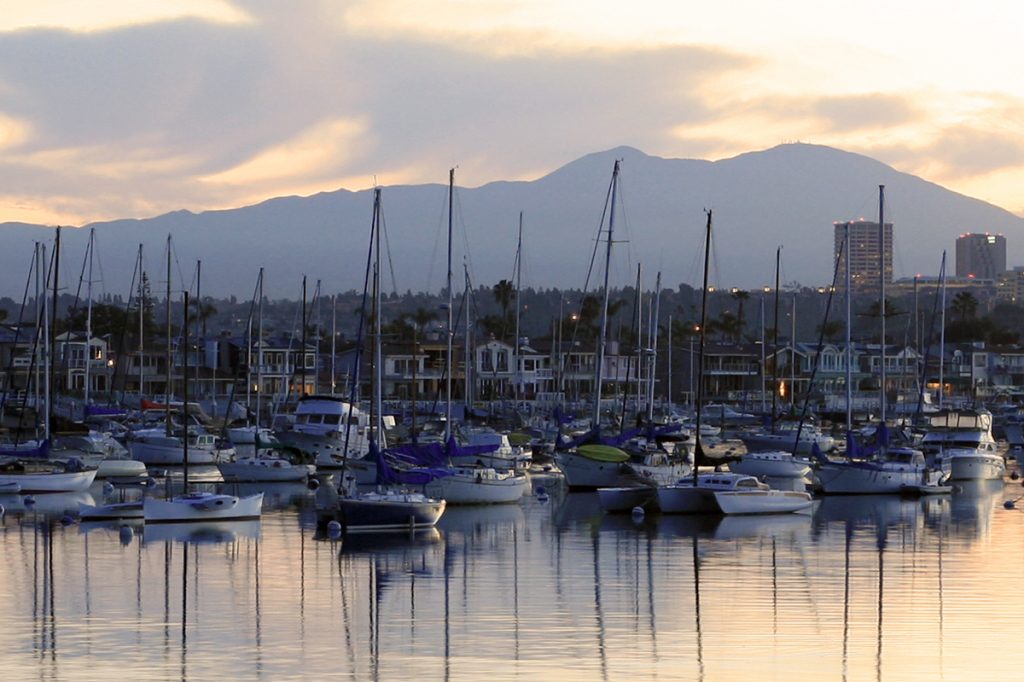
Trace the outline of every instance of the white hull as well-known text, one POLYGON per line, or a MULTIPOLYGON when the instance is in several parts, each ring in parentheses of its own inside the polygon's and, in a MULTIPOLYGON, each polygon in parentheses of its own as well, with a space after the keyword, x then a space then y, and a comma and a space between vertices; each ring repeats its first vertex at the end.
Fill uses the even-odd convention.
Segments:
POLYGON ((643 486, 625 487, 601 488, 597 490, 600 506, 605 512, 621 512, 630 511, 636 507, 643 507, 652 506, 657 494, 655 488, 643 486))
POLYGON ((663 513, 677 513, 681 514, 696 513, 716 513, 720 511, 714 496, 714 491, 689 484, 679 484, 677 485, 658 487, 657 492, 658 506, 663 513))
POLYGON ((142 499, 137 501, 107 504, 103 505, 79 504, 79 518, 84 520, 135 519, 144 519, 142 499))
POLYGON ((475 504, 501 504, 518 502, 528 489, 528 478, 522 474, 496 478, 479 478, 468 472, 438 478, 427 484, 424 488, 425 493, 432 498, 445 500, 450 505, 475 504))
POLYGON ((624 466, 639 480, 646 484, 655 486, 672 484, 691 473, 690 465, 682 463, 653 465, 629 462, 624 466))
POLYGON ((839 462, 827 463, 816 470, 816 475, 825 493, 834 494, 900 494, 906 487, 919 485, 926 483, 923 471, 914 469, 903 470, 839 462))
POLYGON ((229 495, 219 495, 208 493, 192 493, 175 497, 170 500, 161 500, 153 498, 146 498, 142 506, 146 523, 176 522, 183 521, 188 522, 214 520, 239 520, 260 518, 262 505, 263 493, 241 498, 229 495))
POLYGON ((777 490, 759 490, 745 491, 737 490, 733 491, 718 491, 714 493, 716 501, 721 511, 726 514, 759 514, 790 513, 799 511, 809 508, 812 503, 811 496, 807 493, 777 490))
POLYGON ((225 482, 285 482, 302 481, 315 474, 315 467, 308 465, 294 465, 284 460, 273 458, 246 458, 234 462, 217 464, 218 468, 225 482))
MULTIPOLYGON (((184 449, 180 443, 176 444, 155 443, 143 441, 131 441, 128 445, 132 458, 147 465, 175 465, 180 466, 184 464, 184 449)), ((218 460, 218 451, 189 447, 188 456, 190 465, 213 464, 218 460)))
POLYGON ((783 451, 799 455, 811 455, 814 444, 817 444, 820 451, 825 452, 832 450, 835 444, 834 439, 830 436, 809 433, 805 432, 801 434, 799 441, 796 440, 796 431, 780 433, 748 433, 740 434, 739 438, 742 440, 748 452, 783 451))
POLYGON ((147 469, 145 463, 132 459, 101 459, 97 464, 97 472, 96 477, 100 479, 109 478, 119 478, 142 477, 147 475, 147 469))
POLYGON ((253 426, 229 428, 227 430, 228 439, 235 445, 255 445, 257 432, 259 433, 262 440, 269 440, 272 435, 270 430, 253 426))
POLYGON ((70 492, 77 492, 86 491, 93 482, 96 476, 96 470, 86 470, 88 471, 76 472, 33 473, 0 474, 0 486, 13 483, 18 485, 21 493, 70 492))
POLYGON ((591 490, 606 487, 615 487, 625 482, 622 473, 622 464, 615 462, 609 462, 592 459, 570 451, 556 453, 556 462, 563 473, 567 484, 572 489, 591 490))
POLYGON ((1006 472, 1006 463, 1001 455, 975 454, 954 454, 950 460, 951 470, 950 480, 1001 480, 1006 472))
POLYGON ((808 462, 794 456, 787 452, 777 451, 775 452, 762 452, 746 454, 738 461, 728 463, 730 471, 757 477, 782 478, 791 478, 800 479, 810 474, 810 466, 808 462))

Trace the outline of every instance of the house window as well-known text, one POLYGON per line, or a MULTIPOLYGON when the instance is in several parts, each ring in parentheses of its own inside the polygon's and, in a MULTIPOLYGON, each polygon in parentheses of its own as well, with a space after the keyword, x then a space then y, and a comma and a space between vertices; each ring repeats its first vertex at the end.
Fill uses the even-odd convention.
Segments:
POLYGON ((504 350, 500 350, 497 354, 497 370, 501 372, 507 372, 509 367, 508 356, 508 352, 504 350))

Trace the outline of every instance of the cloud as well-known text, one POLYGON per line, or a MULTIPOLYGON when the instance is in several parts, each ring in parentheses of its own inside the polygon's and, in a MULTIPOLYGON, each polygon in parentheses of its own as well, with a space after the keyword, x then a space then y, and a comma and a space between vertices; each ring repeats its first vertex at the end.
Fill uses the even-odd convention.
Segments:
POLYGON ((909 97, 882 93, 865 93, 867 94, 822 97, 814 99, 810 102, 810 111, 832 131, 850 132, 874 128, 886 128, 921 121, 922 113, 909 97))
POLYGON ((22 190, 42 203, 50 195, 68 197, 65 208, 73 213, 74 195, 81 194, 80 219, 136 216, 142 206, 157 209, 226 207, 256 198, 247 178, 272 197, 283 187, 334 189, 343 178, 378 176, 384 183, 396 178, 420 181, 458 162, 481 183, 563 163, 587 152, 624 143, 655 150, 672 144, 672 126, 706 118, 711 112, 697 93, 702 85, 746 64, 746 57, 711 48, 682 46, 642 49, 597 49, 557 45, 555 40, 532 41, 522 34, 495 34, 450 45, 438 36, 359 34, 344 25, 345 4, 307 4, 300 13, 276 3, 238 3, 250 20, 232 24, 186 19, 81 33, 43 28, 0 34, 0 130, 17 130, 7 137, 0 178, 23 173, 22 190), (530 49, 508 49, 519 42, 530 49))

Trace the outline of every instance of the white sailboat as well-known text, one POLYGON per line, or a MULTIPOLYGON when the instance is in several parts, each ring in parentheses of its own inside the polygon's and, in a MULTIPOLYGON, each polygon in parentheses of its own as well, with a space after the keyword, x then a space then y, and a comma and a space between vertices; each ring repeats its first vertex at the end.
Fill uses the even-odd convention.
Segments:
MULTIPOLYGON (((143 516, 146 523, 246 520, 261 518, 263 492, 245 497, 207 492, 189 491, 189 468, 190 464, 189 439, 183 440, 184 493, 165 500, 147 497, 143 501, 143 516)), ((183 325, 184 345, 184 377, 188 375, 188 361, 189 345, 188 322, 189 296, 187 290, 184 294, 184 310, 185 320, 183 325)), ((183 386, 184 402, 188 405, 188 381, 183 386)))
POLYGON ((696 400, 696 422, 698 426, 695 445, 695 458, 692 477, 680 480, 675 485, 657 487, 658 506, 663 513, 693 513, 766 514, 795 512, 810 507, 811 497, 807 492, 775 490, 753 477, 744 474, 719 472, 699 474, 697 466, 702 455, 699 427, 701 422, 703 402, 703 372, 710 248, 712 232, 712 213, 709 209, 707 213, 703 288, 698 360, 698 382, 696 400))

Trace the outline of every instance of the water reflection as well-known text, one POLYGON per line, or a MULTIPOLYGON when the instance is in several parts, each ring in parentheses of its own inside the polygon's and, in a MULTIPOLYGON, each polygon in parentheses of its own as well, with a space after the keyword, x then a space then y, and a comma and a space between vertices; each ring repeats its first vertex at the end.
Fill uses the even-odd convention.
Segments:
POLYGON ((0 521, 0 592, 7 602, 0 616, 0 646, 5 653, 5 677, 51 679, 123 675, 123 661, 132 660, 133 676, 154 679, 329 677, 453 679, 850 679, 1012 677, 1024 659, 1016 650, 1016 614, 999 588, 1024 579, 1019 538, 1024 531, 1024 512, 1002 509, 1001 501, 1019 495, 1018 487, 968 486, 951 495, 911 499, 884 497, 825 497, 807 514, 760 517, 603 515, 593 494, 567 494, 552 486, 548 503, 530 496, 517 505, 451 509, 430 532, 324 538, 303 521, 308 494, 296 488, 280 490, 281 507, 267 512, 261 522, 225 522, 222 527, 170 524, 124 530, 118 523, 65 527, 53 515, 25 509, 0 521))

